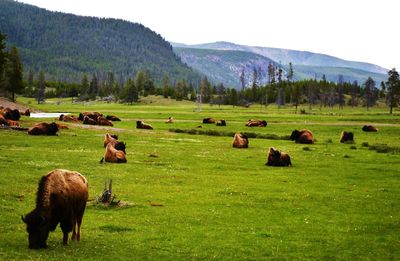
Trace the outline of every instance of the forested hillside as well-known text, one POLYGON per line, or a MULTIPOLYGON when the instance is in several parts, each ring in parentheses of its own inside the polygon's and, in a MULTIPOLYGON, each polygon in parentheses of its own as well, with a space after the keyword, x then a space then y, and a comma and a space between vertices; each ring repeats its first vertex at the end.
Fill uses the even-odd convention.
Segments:
POLYGON ((83 74, 96 74, 101 77, 109 72, 113 72, 117 78, 121 81, 133 76, 140 70, 147 71, 156 82, 160 82, 164 76, 168 76, 173 82, 184 78, 193 83, 198 83, 200 78, 199 74, 181 62, 179 57, 175 55, 170 44, 159 35, 142 25, 121 20, 78 16, 74 15, 48 11, 37 7, 8 0, 0 0, 0 32, 7 34, 7 40, 8 46, 16 45, 20 51, 24 66, 25 76, 29 70, 36 72, 43 70, 47 79, 71 82, 81 80, 83 74))

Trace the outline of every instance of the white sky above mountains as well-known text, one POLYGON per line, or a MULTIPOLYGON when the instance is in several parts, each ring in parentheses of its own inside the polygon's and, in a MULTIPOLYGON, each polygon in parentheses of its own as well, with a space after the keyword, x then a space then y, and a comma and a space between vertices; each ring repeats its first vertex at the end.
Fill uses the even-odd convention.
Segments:
POLYGON ((86 0, 18 0, 27 3, 54 11, 58 11, 80 15, 123 19, 128 21, 140 23, 163 36, 168 41, 189 44, 196 44, 220 41, 226 41, 245 45, 282 48, 322 53, 349 60, 373 63, 389 69, 395 67, 400 72, 400 1, 393 0, 238 0, 86 0))

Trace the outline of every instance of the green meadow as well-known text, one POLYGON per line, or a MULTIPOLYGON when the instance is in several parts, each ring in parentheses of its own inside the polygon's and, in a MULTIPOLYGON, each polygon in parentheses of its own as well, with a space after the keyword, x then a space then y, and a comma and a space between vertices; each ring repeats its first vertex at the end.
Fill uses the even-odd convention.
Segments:
MULTIPOLYGON (((347 108, 343 110, 315 107, 311 109, 304 107, 306 114, 295 113, 293 106, 282 107, 253 105, 249 108, 203 104, 199 113, 195 103, 147 97, 140 104, 90 103, 71 103, 70 99, 54 100, 38 105, 33 100, 22 98, 18 100, 36 110, 48 112, 68 112, 75 115, 83 111, 97 111, 118 116, 123 121, 114 123, 114 128, 65 123, 69 128, 60 130, 57 136, 31 136, 22 131, 0 129, 0 260, 266 260, 342 259, 349 260, 396 260, 400 258, 400 111, 390 116, 387 108, 347 108), (62 233, 59 227, 49 236, 47 249, 33 250, 28 249, 28 235, 20 216, 35 208, 35 197, 40 177, 57 168, 77 170, 89 180, 89 200, 83 220, 80 243, 70 241, 68 246, 62 246, 62 233), (127 164, 98 163, 104 154, 103 139, 104 133, 116 133, 127 145, 127 164), (270 146, 289 153, 293 167, 266 167, 267 152, 270 146), (104 206, 96 203, 96 197, 102 193, 105 178, 113 180, 113 194, 126 205, 121 206, 104 206), (317 141, 312 145, 297 144, 285 138, 295 129, 311 129, 317 141), (231 134, 237 132, 253 133, 256 138, 249 138, 249 149, 233 149, 231 134), (339 143, 340 131, 353 131, 355 138, 355 144, 339 143), (265 119, 269 125, 264 128, 244 127, 247 119, 265 119), (202 118, 226 119, 227 127, 202 124, 202 118), (138 130, 135 123, 138 118, 152 125, 155 130, 138 130), (375 133, 367 133, 360 130, 364 124, 372 124, 380 130, 375 133), (164 123, 169 116, 174 117, 174 124, 164 123), (190 130, 202 130, 202 135, 190 134, 190 130)), ((22 116, 20 122, 25 128, 42 121, 50 122, 55 119, 38 119, 22 116)))

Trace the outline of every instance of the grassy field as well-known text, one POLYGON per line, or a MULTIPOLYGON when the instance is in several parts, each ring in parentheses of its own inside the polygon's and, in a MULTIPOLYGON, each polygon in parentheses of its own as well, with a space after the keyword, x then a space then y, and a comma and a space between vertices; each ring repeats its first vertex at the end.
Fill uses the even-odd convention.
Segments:
MULTIPOLYGON (((18 98, 23 102, 40 111, 78 113, 82 111, 96 111, 119 116, 123 121, 116 122, 114 128, 92 128, 87 126, 68 124, 69 129, 60 131, 57 137, 34 137, 18 131, 0 130, 0 260, 205 260, 325 259, 398 260, 400 255, 400 114, 388 115, 386 108, 364 109, 306 109, 307 114, 295 114, 292 107, 283 108, 255 106, 249 108, 203 105, 203 112, 197 112, 194 103, 148 98, 138 105, 109 104, 105 103, 71 104, 69 100, 55 100, 39 106, 29 99, 18 98), (89 181, 90 200, 83 221, 81 242, 62 246, 62 234, 59 227, 49 236, 47 249, 30 251, 24 223, 19 218, 34 208, 38 179, 56 167, 80 171, 89 181), (282 139, 249 139, 249 149, 233 149, 231 143, 233 137, 198 135, 170 132, 170 128, 185 130, 195 129, 200 125, 204 131, 225 132, 252 132, 256 134, 274 134, 280 137, 290 134, 292 130, 306 128, 312 130, 317 140, 314 145, 301 145, 282 139), (119 139, 127 143, 127 164, 98 164, 104 152, 103 135, 108 132, 119 134, 119 139), (94 199, 102 193, 104 178, 113 178, 115 196, 129 205, 122 207, 105 207, 94 204, 94 199), (272 146, 289 153, 292 159, 293 167, 283 168, 265 166, 267 149, 272 146), (356 144, 339 144, 341 130, 354 131, 356 144), (267 128, 248 128, 243 125, 250 118, 268 120, 267 128), (200 124, 206 116, 227 120, 227 127, 200 124), (137 130, 134 125, 137 118, 153 125, 154 130, 137 130), (375 125, 380 129, 378 133, 364 133, 360 128, 367 123, 375 125), (375 144, 383 144, 383 154, 371 149, 375 144), (163 122, 171 115, 176 120, 172 125, 163 122)), ((21 124, 27 127, 44 120, 22 117, 21 124)))

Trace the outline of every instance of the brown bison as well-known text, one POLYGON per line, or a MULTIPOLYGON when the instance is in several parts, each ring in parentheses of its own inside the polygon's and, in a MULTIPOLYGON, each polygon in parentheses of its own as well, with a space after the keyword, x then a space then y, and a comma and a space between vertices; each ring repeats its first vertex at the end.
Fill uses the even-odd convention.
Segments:
POLYGON ((153 127, 151 125, 147 124, 142 121, 138 120, 137 122, 136 120, 136 128, 141 129, 153 129, 153 127))
POLYGON ((341 144, 342 143, 353 143, 354 141, 354 136, 352 132, 350 132, 342 131, 340 139, 341 144))
POLYGON ((297 144, 298 143, 309 144, 313 144, 314 142, 314 138, 312 132, 308 130, 294 130, 291 135, 290 138, 290 140, 295 140, 297 144))
POLYGON ((20 112, 21 115, 24 115, 29 117, 30 115, 30 110, 28 109, 26 109, 25 112, 20 112))
POLYGON ((3 109, 2 108, 1 113, 5 119, 16 121, 18 121, 19 120, 21 116, 19 111, 16 109, 11 109, 7 107, 3 109))
POLYGON ((33 135, 57 135, 57 133, 59 129, 56 123, 52 122, 54 123, 39 123, 28 129, 28 134, 33 135))
POLYGON ((68 233, 72 231, 72 240, 80 241, 80 229, 84 212, 88 198, 88 183, 85 177, 76 171, 58 169, 50 172, 40 179, 36 199, 36 208, 21 219, 26 222, 29 242, 29 248, 36 249, 46 247, 46 242, 50 231, 54 231, 59 222, 63 233, 63 244, 67 246, 68 240, 68 233))
POLYGON ((226 121, 224 119, 220 119, 222 120, 219 120, 216 122, 216 126, 226 126, 226 121))
POLYGON ((283 152, 280 151, 272 147, 271 147, 268 154, 267 161, 266 165, 271 166, 292 166, 290 157, 287 153, 283 152))
POLYGON ((121 121, 119 118, 113 115, 108 115, 105 117, 107 120, 114 121, 121 121))
POLYGON ((59 120, 62 121, 67 122, 78 123, 79 121, 77 117, 73 116, 71 116, 62 114, 59 116, 59 120))
POLYGON ((103 163, 104 159, 106 162, 115 163, 125 163, 127 162, 125 148, 126 150, 126 144, 122 142, 116 142, 115 144, 109 143, 108 143, 106 147, 106 151, 104 156, 100 161, 100 163, 103 163))
POLYGON ((105 118, 101 116, 100 115, 97 119, 97 123, 98 125, 107 126, 113 126, 113 123, 109 120, 108 120, 105 118))
POLYGON ((80 112, 78 119, 81 121, 83 121, 85 116, 86 116, 94 120, 98 120, 97 119, 99 116, 103 116, 104 115, 98 112, 82 112, 81 114, 80 112))
POLYGON ((248 120, 248 121, 245 125, 245 126, 250 127, 265 127, 267 126, 267 122, 264 120, 248 120))
POLYGON ((215 119, 211 118, 204 118, 203 121, 204 124, 215 124, 215 119))
POLYGON ((247 136, 243 134, 236 133, 234 136, 233 143, 232 142, 233 147, 238 148, 248 148, 249 141, 247 136))
POLYGON ((118 140, 118 136, 116 135, 110 134, 106 133, 108 134, 105 134, 104 138, 104 142, 103 143, 105 149, 106 147, 109 143, 112 143, 114 147, 115 145, 118 141, 116 140, 118 140))
POLYGON ((364 125, 362 128, 363 131, 368 132, 377 132, 378 130, 377 128, 371 125, 364 125))
POLYGON ((83 120, 83 124, 93 125, 97 125, 97 121, 96 120, 91 118, 88 116, 84 116, 83 120))

